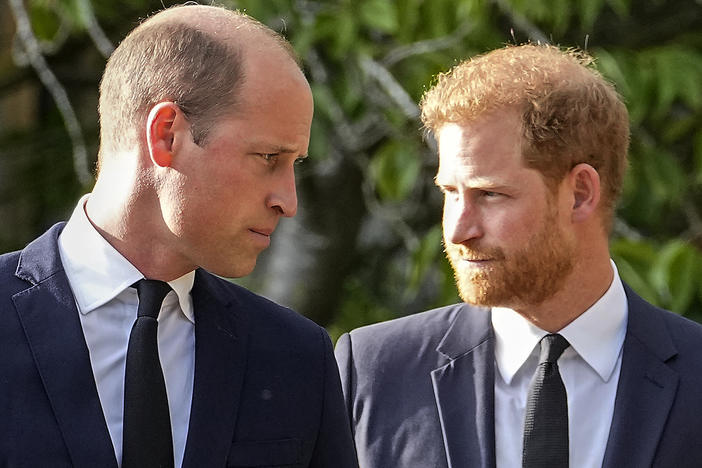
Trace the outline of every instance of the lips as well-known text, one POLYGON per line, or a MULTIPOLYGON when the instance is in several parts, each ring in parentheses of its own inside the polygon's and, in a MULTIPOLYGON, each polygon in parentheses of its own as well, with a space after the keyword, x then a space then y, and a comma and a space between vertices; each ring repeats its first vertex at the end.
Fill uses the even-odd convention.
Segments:
POLYGON ((275 229, 271 228, 255 227, 248 229, 251 234, 250 239, 257 248, 261 249, 265 249, 269 247, 271 242, 271 235, 275 229))
POLYGON ((505 255, 500 249, 496 248, 469 249, 462 247, 464 248, 458 248, 453 250, 454 257, 463 261, 474 263, 500 261, 505 259, 505 255))
POLYGON ((460 260, 470 265, 480 266, 481 265, 486 265, 495 261, 495 259, 479 259, 461 258, 460 260))
POLYGON ((269 228, 249 228, 250 231, 263 236, 270 237, 274 230, 275 229, 269 228))

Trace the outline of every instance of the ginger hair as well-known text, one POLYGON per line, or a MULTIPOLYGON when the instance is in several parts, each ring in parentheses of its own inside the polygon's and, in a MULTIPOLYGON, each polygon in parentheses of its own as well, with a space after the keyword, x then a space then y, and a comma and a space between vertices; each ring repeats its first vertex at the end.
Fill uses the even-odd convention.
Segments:
POLYGON ((462 62, 446 73, 439 75, 434 86, 426 92, 420 104, 422 121, 426 129, 435 135, 443 124, 471 121, 486 113, 505 108, 516 108, 521 115, 522 152, 526 166, 538 170, 553 191, 572 168, 580 163, 588 163, 598 172, 601 182, 601 202, 606 226, 610 230, 615 205, 621 191, 623 178, 626 170, 629 141, 629 123, 627 109, 617 91, 594 67, 592 57, 582 51, 547 45, 525 44, 507 46, 462 62))

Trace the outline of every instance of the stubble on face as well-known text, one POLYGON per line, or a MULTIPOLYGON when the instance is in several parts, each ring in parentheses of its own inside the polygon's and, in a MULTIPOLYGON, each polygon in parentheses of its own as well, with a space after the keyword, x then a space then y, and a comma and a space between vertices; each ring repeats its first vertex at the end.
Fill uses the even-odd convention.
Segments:
POLYGON ((460 297, 469 304, 488 307, 508 307, 515 308, 540 304, 551 297, 562 288, 568 275, 573 270, 575 246, 573 241, 567 238, 557 224, 557 208, 553 202, 549 201, 546 213, 538 230, 531 237, 526 245, 512 252, 506 251, 498 246, 481 245, 480 239, 462 244, 454 244, 445 241, 445 252, 453 270, 460 297), (469 265, 465 260, 482 260, 489 259, 486 266, 478 268, 469 265))

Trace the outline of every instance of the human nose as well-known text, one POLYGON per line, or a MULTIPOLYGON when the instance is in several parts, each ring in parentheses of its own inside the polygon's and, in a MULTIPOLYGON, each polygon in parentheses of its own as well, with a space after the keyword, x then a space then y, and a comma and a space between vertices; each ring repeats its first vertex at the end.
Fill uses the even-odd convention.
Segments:
POLYGON ((294 169, 290 169, 280 174, 268 199, 268 206, 278 212, 281 216, 288 217, 294 217, 297 211, 297 200, 296 185, 294 169))
POLYGON ((474 239, 482 237, 483 232, 480 220, 480 214, 477 209, 468 197, 446 198, 444 205, 443 224, 445 240, 455 244, 462 244, 474 239))

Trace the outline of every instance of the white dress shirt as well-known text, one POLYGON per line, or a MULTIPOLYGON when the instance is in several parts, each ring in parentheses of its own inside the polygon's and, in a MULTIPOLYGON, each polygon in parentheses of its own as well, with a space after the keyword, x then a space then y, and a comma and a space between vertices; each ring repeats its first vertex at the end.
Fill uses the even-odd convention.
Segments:
MULTIPOLYGON (((613 262, 614 277, 609 289, 594 305, 559 332, 570 344, 558 361, 559 370, 567 392, 569 425, 569 465, 574 468, 601 467, 611 425, 617 386, 619 379, 628 312, 626 296, 616 268, 613 262)), ((513 310, 504 308, 492 308, 492 323, 496 336, 495 357, 496 361, 495 386, 495 432, 497 468, 512 468, 521 466, 526 401, 529 387, 537 366, 539 353, 538 343, 547 332, 540 329, 513 310)))
MULTIPOLYGON (((58 239, 60 257, 75 298, 85 339, 89 350, 91 364, 102 408, 118 462, 121 466, 124 391, 125 363, 129 337, 136 315, 138 300, 136 290, 129 286, 145 277, 103 238, 90 223, 84 209, 88 194, 80 201, 58 239)), ((193 388, 195 339, 193 306, 190 293, 194 280, 194 271, 168 283, 174 289, 165 297, 158 320, 158 346, 167 392, 173 437, 175 468, 181 467, 186 444, 193 388)))

